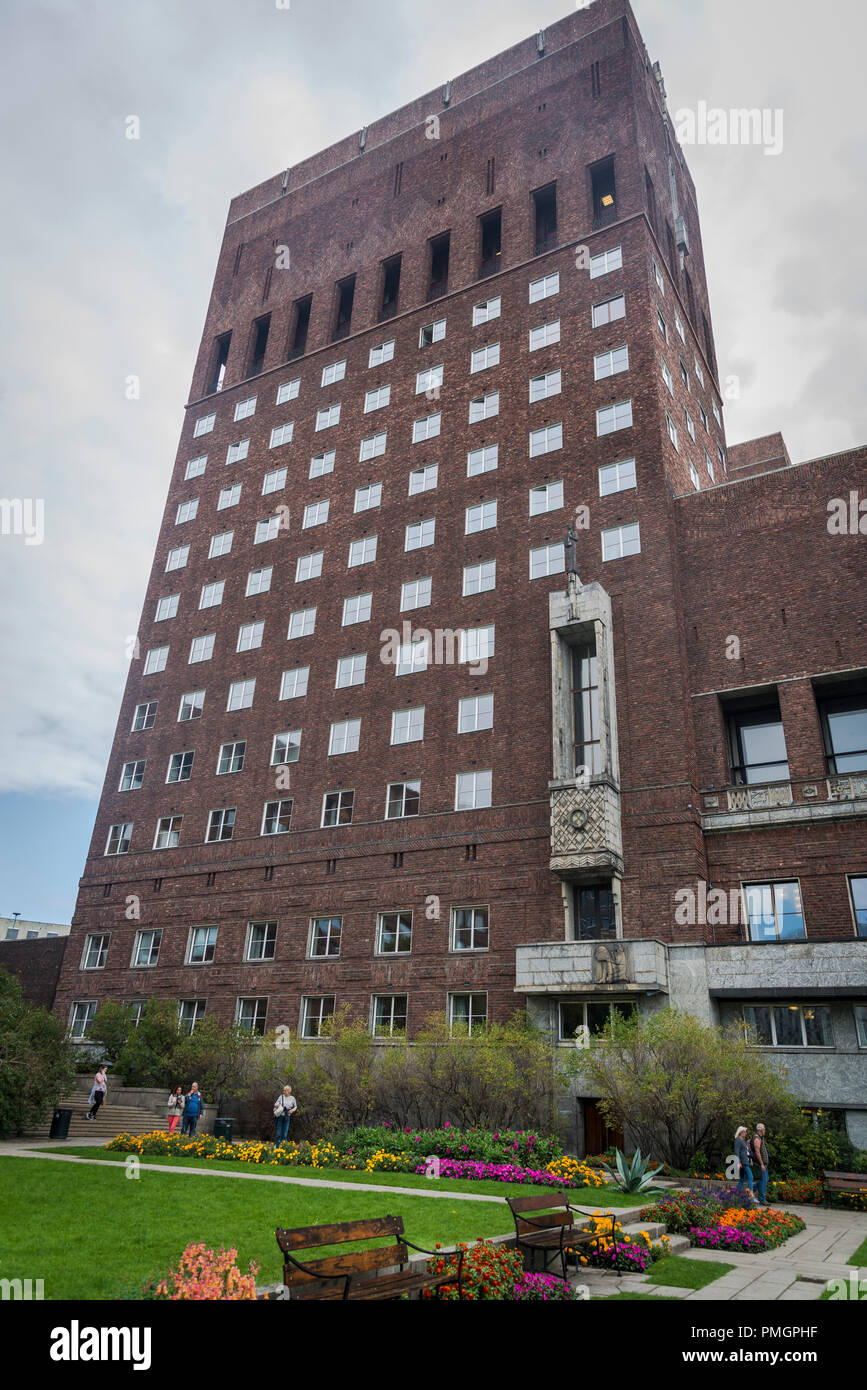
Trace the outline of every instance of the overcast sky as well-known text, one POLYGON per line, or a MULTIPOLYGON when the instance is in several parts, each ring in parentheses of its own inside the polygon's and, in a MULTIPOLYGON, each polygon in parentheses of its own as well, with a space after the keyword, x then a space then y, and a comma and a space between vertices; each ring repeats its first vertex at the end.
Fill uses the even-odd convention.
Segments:
MULTIPOLYGON (((567 14, 568 0, 293 0, 287 10, 272 0, 4 0, 2 26, 3 334, 0 386, 3 462, 0 495, 45 500, 44 543, 26 546, 22 536, 0 536, 0 854, 0 915, 69 921, 125 680, 127 638, 136 628, 230 197, 567 14), (140 377, 141 399, 126 400, 125 380, 140 377), (141 139, 124 137, 129 115, 140 117, 141 139)), ((863 0, 726 0, 635 0, 634 8, 652 59, 661 60, 671 113, 696 106, 781 108, 783 152, 767 157, 759 147, 695 146, 684 149, 697 187, 721 378, 737 376, 741 394, 725 408, 729 443, 782 429, 796 462, 867 442, 865 225, 867 202, 863 58, 867 26, 863 0)))

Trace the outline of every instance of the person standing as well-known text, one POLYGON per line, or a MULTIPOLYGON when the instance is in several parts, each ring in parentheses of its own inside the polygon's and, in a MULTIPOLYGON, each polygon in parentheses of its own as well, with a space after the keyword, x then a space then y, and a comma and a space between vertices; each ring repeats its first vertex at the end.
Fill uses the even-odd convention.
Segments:
POLYGON ((95 1120, 99 1109, 105 1098, 107 1090, 107 1078, 105 1064, 101 1064, 94 1078, 93 1086, 89 1098, 89 1108, 87 1115, 87 1120, 95 1120))
POLYGON ((752 1154, 756 1163, 757 1171, 756 1181, 758 1190, 758 1201, 765 1206, 770 1205, 767 1199, 767 1193, 769 1178, 769 1152, 766 1141, 766 1126, 762 1123, 758 1123, 751 1142, 752 1154))
POLYGON ((297 1109, 297 1103, 292 1091, 291 1085, 286 1084, 275 1102, 273 1110, 276 1122, 276 1145, 282 1145, 288 1136, 291 1118, 297 1109))
POLYGON ((751 1200, 751 1205, 758 1205, 753 1190, 753 1177, 750 1151, 747 1141, 747 1128, 742 1125, 736 1129, 734 1141, 734 1153, 740 1166, 740 1174, 738 1184, 738 1190, 747 1192, 751 1200))
POLYGON ((168 1096, 167 1107, 168 1133, 173 1134, 183 1114, 185 1103, 183 1088, 179 1086, 168 1096))
POLYGON ((197 1082, 193 1082, 189 1091, 184 1098, 182 1134, 189 1134, 192 1138, 195 1134, 197 1122, 204 1109, 204 1104, 197 1082))

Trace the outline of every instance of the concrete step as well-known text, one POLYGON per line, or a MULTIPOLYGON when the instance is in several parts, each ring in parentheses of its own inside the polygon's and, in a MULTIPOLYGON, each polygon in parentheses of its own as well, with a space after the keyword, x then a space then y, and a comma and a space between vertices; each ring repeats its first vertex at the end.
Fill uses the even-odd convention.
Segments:
POLYGON ((69 1133, 69 1139, 84 1137, 110 1139, 121 1133, 140 1134, 167 1130, 167 1119, 141 1107, 114 1105, 105 1102, 100 1108, 94 1120, 87 1120, 87 1096, 78 1093, 62 1098, 57 1108, 72 1109, 69 1133))

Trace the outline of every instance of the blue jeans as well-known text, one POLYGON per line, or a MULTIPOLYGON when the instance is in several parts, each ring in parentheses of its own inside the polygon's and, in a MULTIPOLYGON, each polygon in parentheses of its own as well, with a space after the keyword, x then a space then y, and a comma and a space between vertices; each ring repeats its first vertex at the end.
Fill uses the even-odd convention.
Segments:
POLYGON ((290 1125, 291 1117, 290 1113, 286 1113, 276 1117, 276 1142, 278 1145, 282 1143, 287 1139, 290 1125))
POLYGON ((755 1194, 761 1202, 765 1202, 768 1187, 769 1177, 769 1169, 767 1164, 764 1169, 760 1169, 756 1178, 756 1189, 755 1194))
POLYGON ((741 1176, 738 1183, 738 1190, 744 1190, 745 1188, 751 1191, 753 1190, 754 1181, 751 1168, 747 1165, 741 1165, 741 1176))
POLYGON ((195 1134, 198 1116, 184 1114, 182 1122, 182 1135, 189 1134, 191 1137, 195 1134))

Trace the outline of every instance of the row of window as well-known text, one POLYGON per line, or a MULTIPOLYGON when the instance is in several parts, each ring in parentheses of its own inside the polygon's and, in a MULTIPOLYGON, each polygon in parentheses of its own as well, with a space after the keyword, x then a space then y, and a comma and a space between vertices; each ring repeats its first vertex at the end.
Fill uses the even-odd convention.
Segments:
MULTIPOLYGON (((725 706, 731 775, 734 783, 753 784, 788 780, 790 775, 785 734, 778 701, 764 697, 758 702, 752 699, 734 701, 725 706)), ((867 687, 861 681, 837 686, 814 687, 814 695, 823 737, 829 773, 836 774, 867 772, 867 687)))

